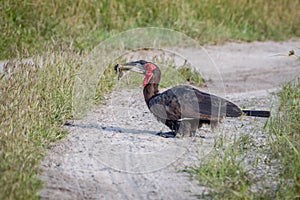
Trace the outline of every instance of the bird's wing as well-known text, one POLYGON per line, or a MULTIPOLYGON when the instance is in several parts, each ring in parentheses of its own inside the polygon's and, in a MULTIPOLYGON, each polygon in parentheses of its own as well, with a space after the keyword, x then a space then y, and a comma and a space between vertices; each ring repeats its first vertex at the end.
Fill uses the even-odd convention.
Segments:
POLYGON ((179 105, 177 98, 169 91, 167 91, 163 93, 155 96, 151 98, 148 105, 151 112, 157 117, 167 120, 177 120, 181 118, 180 107, 180 103, 179 105))
POLYGON ((199 107, 199 112, 204 114, 208 114, 212 116, 219 117, 237 117, 242 115, 242 111, 237 105, 226 99, 218 96, 200 91, 194 88, 193 89, 195 94, 197 98, 199 107))
POLYGON ((148 105, 151 112, 157 117, 162 118, 160 119, 177 120, 190 119, 209 120, 216 121, 225 116, 240 116, 242 112, 238 106, 227 100, 220 97, 203 92, 189 86, 176 86, 162 93, 151 98, 148 105))

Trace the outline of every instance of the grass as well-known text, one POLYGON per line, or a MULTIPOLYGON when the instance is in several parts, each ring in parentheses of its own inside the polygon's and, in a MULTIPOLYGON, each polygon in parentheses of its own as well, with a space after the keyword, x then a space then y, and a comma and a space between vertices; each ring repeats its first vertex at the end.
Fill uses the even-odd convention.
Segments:
MULTIPOLYGON (((38 199, 37 190, 42 185, 37 176, 39 172, 38 164, 43 156, 47 147, 51 141, 57 141, 66 134, 61 128, 65 118, 72 118, 73 100, 73 89, 78 72, 82 64, 82 58, 103 40, 116 33, 138 27, 155 27, 170 28, 188 35, 201 43, 220 43, 231 40, 242 40, 247 41, 272 39, 279 40, 300 36, 299 11, 300 5, 299 1, 283 0, 272 1, 257 0, 249 1, 245 0, 187 1, 180 0, 174 1, 165 0, 161 1, 120 1, 112 0, 108 1, 62 0, 58 1, 26 0, 5 0, 0 2, 0 59, 21 58, 32 57, 35 64, 20 64, 13 63, 12 66, 16 66, 12 72, 0 74, 0 194, 0 199, 38 199)), ((203 82, 190 68, 181 67, 179 72, 172 68, 164 72, 179 73, 181 83, 188 81, 197 85, 203 82)), ((114 72, 109 70, 102 75, 96 97, 101 99, 102 94, 114 88, 114 82, 109 75, 114 72)), ((228 160, 231 150, 227 149, 224 154, 215 153, 220 156, 216 164, 221 167, 223 162, 233 165, 233 169, 242 169, 241 163, 228 160)), ((240 190, 244 194, 244 187, 248 187, 248 179, 243 170, 239 170, 245 177, 239 187, 233 183, 236 178, 228 180, 233 194, 240 190)), ((219 170, 211 173, 220 173, 219 181, 224 177, 229 177, 234 171, 219 170)), ((279 190, 283 195, 290 191, 298 191, 295 187, 287 185, 279 190)), ((163 78, 162 87, 173 83, 169 79, 163 78)), ((289 139, 285 145, 295 145, 289 137, 294 134, 290 134, 284 137, 289 139)), ((294 170, 290 179, 297 178, 295 168, 288 168, 294 170)), ((269 140, 274 142, 272 149, 276 149, 276 140, 269 140)), ((209 176, 209 168, 213 165, 207 164, 207 172, 209 176)), ((277 138, 282 139, 280 133, 277 138)), ((240 174, 233 174, 235 178, 240 174)))
POLYGON ((269 0, 222 0, 208 1, 180 0, 174 1, 166 0, 154 2, 150 0, 142 1, 120 1, 112 0, 108 1, 62 0, 47 1, 37 0, 5 0, 0 2, 0 24, 1 28, 0 37, 0 59, 15 58, 19 53, 23 57, 29 56, 42 51, 47 46, 56 46, 57 42, 66 46, 72 46, 78 51, 90 49, 112 34, 138 27, 156 27, 169 28, 186 34, 203 44, 208 42, 219 43, 230 40, 242 40, 247 41, 272 39, 273 40, 281 40, 293 37, 300 37, 300 31, 299 15, 300 5, 299 1, 287 0, 279 0, 275 1, 269 0))
POLYGON ((44 53, 46 57, 36 57, 35 64, 23 64, 16 62, 11 63, 11 67, 14 66, 13 72, 0 74, 0 133, 0 157, 1 161, 0 170, 0 199, 37 199, 37 188, 41 187, 41 182, 38 178, 39 168, 37 167, 50 141, 56 141, 64 136, 65 132, 60 128, 63 123, 64 119, 71 117, 72 105, 72 77, 79 62, 78 55, 68 52, 62 52, 58 54, 44 53))
MULTIPOLYGON (((202 160, 200 165, 196 167, 188 167, 184 170, 191 175, 191 178, 195 178, 199 181, 200 185, 207 187, 207 192, 198 195, 203 199, 250 199, 259 196, 250 190, 249 190, 259 179, 253 176, 251 169, 246 169, 245 164, 248 157, 248 151, 255 146, 253 143, 252 138, 247 135, 243 135, 239 137, 234 136, 233 138, 224 135, 216 137, 213 151, 202 160), (250 143, 254 146, 249 147, 250 143)), ((251 162, 252 167, 256 167, 258 163, 254 159, 251 162)))
POLYGON ((280 198, 291 199, 299 199, 300 197, 300 128, 300 81, 299 77, 296 81, 290 82, 284 85, 282 91, 278 94, 280 99, 281 103, 278 110, 278 115, 270 121, 270 130, 273 134, 270 136, 269 140, 271 151, 270 159, 274 159, 279 160, 281 165, 280 172, 280 184, 279 184, 276 196, 280 198))
POLYGON ((270 132, 265 142, 265 145, 261 145, 256 142, 249 135, 244 135, 229 137, 222 135, 216 138, 214 149, 206 158, 201 161, 201 165, 194 167, 188 167, 185 171, 198 180, 200 184, 207 187, 207 192, 199 195, 202 198, 213 199, 300 199, 300 157, 299 153, 300 145, 300 127, 299 123, 300 115, 300 82, 299 78, 295 81, 289 82, 283 86, 281 92, 277 93, 281 102, 276 115, 266 122, 266 126, 270 132))

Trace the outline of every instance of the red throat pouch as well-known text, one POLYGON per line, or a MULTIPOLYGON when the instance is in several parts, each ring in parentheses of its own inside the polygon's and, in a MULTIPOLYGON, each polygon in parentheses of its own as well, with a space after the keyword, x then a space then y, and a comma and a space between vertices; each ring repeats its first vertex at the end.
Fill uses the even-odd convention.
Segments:
POLYGON ((146 63, 144 67, 145 67, 146 71, 144 80, 143 81, 143 86, 145 87, 149 82, 153 75, 153 72, 152 72, 156 67, 154 64, 150 63, 146 63))
POLYGON ((145 87, 149 82, 153 75, 151 71, 150 73, 146 73, 145 76, 144 80, 143 81, 143 86, 145 87))

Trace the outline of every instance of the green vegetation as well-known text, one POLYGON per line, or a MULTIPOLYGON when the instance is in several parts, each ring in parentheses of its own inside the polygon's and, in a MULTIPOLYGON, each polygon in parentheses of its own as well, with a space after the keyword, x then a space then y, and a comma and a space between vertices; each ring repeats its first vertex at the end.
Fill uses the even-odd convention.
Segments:
POLYGON ((202 160, 201 165, 194 167, 188 167, 185 171, 190 173, 191 177, 198 179, 200 184, 208 188, 208 193, 201 196, 202 198, 227 199, 300 199, 300 157, 299 153, 300 145, 300 127, 299 123, 300 115, 300 79, 283 86, 282 90, 278 95, 280 99, 280 105, 277 114, 266 123, 270 133, 264 146, 256 142, 248 135, 235 136, 232 138, 222 135, 216 138, 214 149, 208 156, 202 160), (252 155, 256 155, 255 159, 252 155))
POLYGON ((280 104, 277 116, 271 120, 269 124, 270 130, 273 134, 269 139, 269 143, 271 148, 271 152, 270 159, 274 159, 279 160, 282 167, 280 169, 280 183, 278 187, 277 196, 281 199, 285 198, 288 199, 300 199, 300 130, 300 81, 299 77, 297 80, 284 85, 282 91, 278 94, 280 99, 281 104, 280 104))
POLYGON ((41 158, 44 154, 49 142, 58 140, 64 136, 65 132, 60 128, 64 120, 71 117, 72 105, 72 97, 73 77, 76 69, 79 65, 79 56, 71 52, 62 52, 58 54, 45 53, 46 57, 51 57, 52 59, 33 58, 37 59, 36 63, 42 62, 42 65, 32 64, 22 64, 17 61, 9 64, 10 69, 14 69, 10 73, 0 74, 0 164, 0 199, 33 199, 37 198, 37 188, 42 185, 37 176, 39 170, 37 166, 41 158))
POLYGON ((249 187, 254 184, 257 180, 251 176, 251 174, 245 169, 244 164, 247 157, 246 151, 254 146, 248 147, 247 148, 247 144, 254 144, 251 142, 252 138, 246 135, 242 135, 240 138, 234 137, 232 140, 224 135, 222 135, 216 138, 213 151, 203 159, 199 167, 191 168, 187 168, 185 171, 191 174, 191 177, 194 177, 199 180, 200 184, 207 187, 209 191, 207 194, 202 194, 201 198, 206 198, 211 199, 212 197, 215 199, 243 199, 250 198, 249 193, 249 187))
POLYGON ((58 49, 57 44, 61 44, 65 48, 72 46, 78 51, 93 47, 111 34, 138 27, 160 27, 173 29, 186 34, 202 43, 212 42, 216 43, 231 40, 244 40, 248 41, 269 39, 280 40, 300 35, 300 13, 300 2, 292 0, 255 0, 251 1, 245 0, 216 0, 212 1, 202 0, 153 1, 149 0, 143 1, 125 1, 107 0, 103 1, 65 0, 44 1, 40 0, 5 0, 0 2, 0 24, 1 28, 0 35, 0 59, 15 57, 20 54, 26 56, 41 52, 47 45, 54 46, 58 49))
MULTIPOLYGON (((112 34, 138 27, 149 27, 153 26, 173 29, 184 33, 203 43, 211 42, 218 43, 230 40, 243 40, 247 41, 268 39, 279 40, 300 36, 300 26, 299 22, 300 14, 300 1, 287 0, 268 1, 260 0, 222 0, 210 1, 202 0, 198 1, 188 0, 168 1, 119 1, 113 0, 105 1, 61 0, 46 1, 38 0, 2 0, 0 4, 0 59, 21 58, 32 57, 35 64, 22 64, 14 61, 9 68, 14 70, 0 75, 0 199, 37 199, 37 190, 42 185, 37 176, 39 172, 38 164, 50 142, 62 138, 65 134, 61 127, 64 120, 72 117, 72 94, 74 83, 74 79, 82 62, 82 58, 101 41, 112 34)), ((207 165, 207 175, 220 173, 220 177, 230 177, 231 173, 235 177, 241 174, 246 177, 239 162, 230 161, 227 150, 217 162, 218 166, 222 166, 221 162, 226 161, 225 165, 232 165, 233 169, 237 169, 242 173, 238 174, 228 170, 209 172, 211 164, 207 165)), ((275 132, 279 140, 270 140, 273 149, 278 148, 277 143, 282 139, 288 147, 296 147, 290 149, 289 155, 293 156, 299 146, 289 137, 297 137, 285 130, 290 127, 277 127, 282 128, 282 132, 275 132)), ((114 71, 107 71, 100 79, 96 98, 101 98, 101 94, 110 91, 114 86, 115 82, 110 75, 114 71)), ((181 68, 179 74, 183 77, 180 81, 188 81, 198 85, 203 81, 189 69, 181 68)), ((233 191, 245 191, 244 187, 248 187, 247 178, 243 178, 241 184, 237 185, 233 184, 234 179, 230 180, 227 185, 233 191)), ((299 185, 299 177, 296 169, 291 166, 282 174, 283 178, 288 175, 287 170, 294 170, 289 178, 299 185)), ((279 191, 284 195, 291 191, 299 195, 299 188, 291 187, 283 184, 279 191)), ((281 149, 278 155, 274 154, 274 157, 288 154, 281 149)), ((291 130, 299 127, 290 122, 291 130)), ((291 163, 299 164, 299 160, 294 159, 291 163)), ((162 83, 163 87, 172 83, 162 83)), ((177 73, 173 68, 170 72, 177 73)), ((295 133, 300 133, 298 128, 295 133)))
MULTIPOLYGON (((198 86, 198 87, 203 86, 204 82, 204 81, 201 77, 200 73, 198 71, 194 70, 190 67, 180 67, 182 68, 178 68, 178 73, 182 75, 184 77, 184 81, 187 82, 188 82, 193 85, 198 86)), ((171 77, 173 76, 169 76, 167 77, 171 77)))

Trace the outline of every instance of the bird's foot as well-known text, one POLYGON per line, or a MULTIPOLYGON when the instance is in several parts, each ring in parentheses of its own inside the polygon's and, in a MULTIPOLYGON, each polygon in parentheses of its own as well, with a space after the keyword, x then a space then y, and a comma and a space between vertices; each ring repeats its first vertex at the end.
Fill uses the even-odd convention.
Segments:
POLYGON ((156 135, 166 138, 174 138, 176 135, 176 133, 171 131, 169 132, 160 132, 156 134, 156 135))

